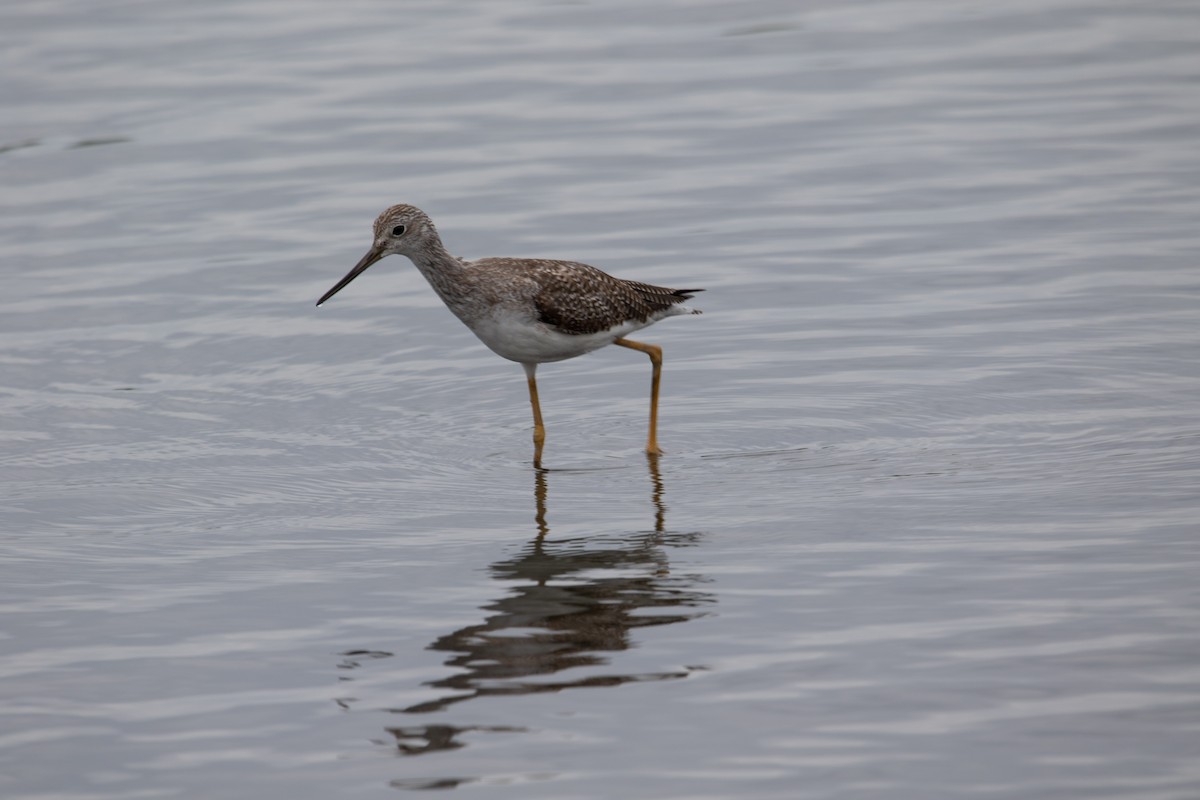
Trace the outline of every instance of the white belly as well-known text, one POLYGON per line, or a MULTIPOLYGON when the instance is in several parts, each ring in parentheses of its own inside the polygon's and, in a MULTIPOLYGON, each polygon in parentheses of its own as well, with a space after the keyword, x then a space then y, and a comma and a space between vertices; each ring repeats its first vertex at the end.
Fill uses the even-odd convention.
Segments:
POLYGON ((574 335, 562 333, 536 321, 501 314, 473 320, 469 327, 489 348, 502 357, 519 363, 528 364, 558 361, 576 357, 608 345, 615 340, 649 324, 635 321, 630 321, 598 333, 574 335))

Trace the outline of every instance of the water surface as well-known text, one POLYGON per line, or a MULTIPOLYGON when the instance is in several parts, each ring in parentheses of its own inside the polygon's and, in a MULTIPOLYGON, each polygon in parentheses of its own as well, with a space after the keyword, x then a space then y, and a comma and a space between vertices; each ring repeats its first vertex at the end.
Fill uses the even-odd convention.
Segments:
POLYGON ((1200 454, 1199 11, 1184 3, 1018 2, 995 7, 914 0, 843 3, 305 3, 107 4, 62 0, 0 10, 0 270, 5 282, 0 340, 0 794, 13 799, 372 797, 439 788, 487 798, 1194 798, 1200 790, 1200 596, 1197 591, 1200 454), (387 259, 318 311, 312 303, 366 251, 373 215, 395 201, 427 209, 455 254, 567 257, 662 285, 704 286, 703 316, 668 320, 642 335, 666 350, 660 460, 642 454, 649 366, 641 355, 615 347, 540 371, 548 472, 534 472, 523 374, 482 347, 401 258, 387 259))

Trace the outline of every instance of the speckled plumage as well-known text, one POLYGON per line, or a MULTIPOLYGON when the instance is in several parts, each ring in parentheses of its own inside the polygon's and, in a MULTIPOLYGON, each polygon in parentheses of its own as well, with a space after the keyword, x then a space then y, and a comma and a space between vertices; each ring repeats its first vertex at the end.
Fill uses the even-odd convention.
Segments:
POLYGON ((502 356, 523 364, 562 360, 584 354, 671 315, 700 313, 684 304, 698 289, 678 290, 616 278, 590 265, 567 261, 515 258, 486 258, 470 261, 451 255, 444 246, 431 219, 417 207, 401 204, 386 209, 374 222, 375 245, 354 270, 319 301, 319 306, 374 262, 393 252, 408 256, 444 302, 485 344, 502 356), (539 348, 526 347, 529 333, 545 337, 539 348), (392 236, 398 225, 405 227, 401 236, 392 236), (523 326, 531 328, 523 336, 518 329, 523 326))
POLYGON ((576 262, 517 258, 485 258, 468 262, 447 252, 431 219, 415 206, 400 204, 386 209, 374 222, 374 245, 352 270, 317 302, 320 306, 370 266, 389 254, 407 255, 451 311, 497 354, 525 365, 535 414, 536 463, 540 461, 540 414, 533 375, 537 364, 572 358, 613 343, 648 353, 655 367, 652 389, 651 428, 648 452, 658 452, 654 434, 661 349, 624 339, 625 335, 672 315, 701 313, 685 304, 699 289, 673 289, 616 278, 592 266, 576 262))

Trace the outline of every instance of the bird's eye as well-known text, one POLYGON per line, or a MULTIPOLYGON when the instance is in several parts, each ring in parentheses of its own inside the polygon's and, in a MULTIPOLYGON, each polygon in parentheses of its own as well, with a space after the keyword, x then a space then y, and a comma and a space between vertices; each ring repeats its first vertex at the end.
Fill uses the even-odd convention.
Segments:
POLYGON ((402 236, 406 231, 406 226, 402 225, 397 225, 392 229, 391 234, 396 237, 402 236))

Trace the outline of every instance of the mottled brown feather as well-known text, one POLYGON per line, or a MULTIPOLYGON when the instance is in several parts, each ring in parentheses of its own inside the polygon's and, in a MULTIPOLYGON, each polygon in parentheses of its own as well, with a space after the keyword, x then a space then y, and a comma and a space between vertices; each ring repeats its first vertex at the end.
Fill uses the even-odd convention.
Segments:
POLYGON ((521 260, 540 289, 533 299, 539 321, 569 335, 582 335, 602 332, 629 320, 644 322, 674 305, 684 302, 697 290, 676 290, 616 278, 592 266, 576 262, 529 260, 521 260))

